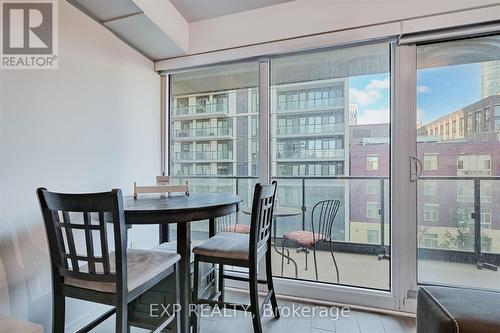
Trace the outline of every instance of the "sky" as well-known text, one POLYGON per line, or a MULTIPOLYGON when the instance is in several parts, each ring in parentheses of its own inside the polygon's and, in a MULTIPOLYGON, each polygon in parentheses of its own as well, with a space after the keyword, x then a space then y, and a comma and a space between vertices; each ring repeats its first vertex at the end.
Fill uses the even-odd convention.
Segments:
MULTIPOLYGON (((417 70, 417 120, 425 124, 480 100, 480 67, 478 63, 417 70)), ((390 85, 389 73, 354 77, 349 78, 349 92, 350 104, 358 104, 358 124, 389 123, 390 85)))

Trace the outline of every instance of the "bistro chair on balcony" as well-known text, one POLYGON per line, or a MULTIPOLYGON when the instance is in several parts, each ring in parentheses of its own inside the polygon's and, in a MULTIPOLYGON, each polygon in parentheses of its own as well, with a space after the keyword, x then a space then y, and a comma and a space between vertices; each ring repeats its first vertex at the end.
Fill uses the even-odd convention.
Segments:
MULTIPOLYGON (((262 333, 261 318, 265 304, 270 300, 275 318, 280 318, 273 282, 271 263, 271 234, 273 218, 273 213, 277 184, 274 180, 272 185, 255 184, 250 229, 250 233, 246 234, 230 232, 222 232, 204 242, 193 249, 195 256, 194 286, 193 301, 199 309, 202 305, 218 306, 222 308, 230 308, 243 311, 250 311, 252 315, 254 333, 262 333), (226 275, 223 269, 220 270, 219 281, 221 296, 218 301, 210 299, 199 299, 200 263, 218 264, 220 268, 227 265, 249 268, 249 277, 226 275), (223 292, 223 283, 220 282, 225 279, 230 279, 249 282, 250 306, 225 302, 223 292), (268 292, 261 308, 259 305, 258 283, 267 284, 268 292), (266 279, 259 279, 257 272, 259 263, 265 257, 266 267, 266 279)), ((199 319, 196 315, 194 333, 199 330, 199 319)))
MULTIPOLYGON (((45 225, 50 250, 53 296, 52 332, 60 333, 65 331, 65 298, 69 297, 112 306, 114 307, 78 331, 87 333, 116 312, 115 333, 128 332, 128 304, 152 287, 177 271, 176 266, 180 258, 179 254, 174 254, 158 251, 127 249, 127 240, 122 197, 120 189, 109 192, 86 194, 63 194, 50 192, 40 187, 37 192, 45 225), (107 228, 110 224, 113 228, 114 251, 110 252, 107 236, 107 228), (77 238, 80 234, 83 239, 81 249, 77 238)), ((162 329, 173 320, 174 316, 167 316, 154 329, 162 329)))
MULTIPOLYGON (((336 272, 337 283, 339 283, 339 272, 336 260, 333 251, 333 230, 334 222, 340 206, 340 200, 325 200, 317 203, 313 208, 311 215, 311 231, 301 230, 289 232, 283 236, 282 247, 282 254, 285 250, 285 245, 291 243, 305 249, 305 261, 306 269, 307 271, 308 259, 308 252, 311 248, 313 251, 313 256, 316 280, 319 280, 317 262, 316 250, 318 245, 322 243, 327 243, 332 257, 336 272)), ((282 255, 282 276, 283 272, 284 260, 285 256, 282 255)))

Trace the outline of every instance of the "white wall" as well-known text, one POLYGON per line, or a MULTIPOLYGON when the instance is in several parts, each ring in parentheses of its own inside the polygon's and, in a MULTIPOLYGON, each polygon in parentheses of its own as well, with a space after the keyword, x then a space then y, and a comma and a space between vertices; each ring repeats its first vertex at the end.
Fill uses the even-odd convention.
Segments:
MULTIPOLYGON (((413 18, 452 12, 500 3, 499 0, 355 0, 297 0, 276 5, 195 22, 189 24, 190 44, 189 53, 193 54, 291 38, 369 25, 406 20, 413 18)), ((498 19, 500 11, 497 6, 488 12, 494 15, 494 19, 498 19)), ((420 27, 425 30, 427 22, 420 22, 424 25, 420 27)), ((464 20, 461 24, 468 24, 464 20)), ((469 15, 469 19, 475 19, 469 15)))
MULTIPOLYGON (((152 63, 115 38, 111 33, 62 0, 59 3, 59 70, 0 71, 0 289, 0 313, 43 324, 50 333, 51 291, 49 272, 49 260, 44 230, 35 193, 37 186, 44 186, 51 190, 64 191, 100 191, 118 187, 130 195, 134 180, 143 183, 152 183, 159 172, 159 76, 154 72, 152 63)), ((157 227, 132 230, 130 237, 138 246, 149 246, 157 242, 157 227)), ((90 309, 77 302, 70 302, 68 312, 67 324, 71 324, 90 309)))

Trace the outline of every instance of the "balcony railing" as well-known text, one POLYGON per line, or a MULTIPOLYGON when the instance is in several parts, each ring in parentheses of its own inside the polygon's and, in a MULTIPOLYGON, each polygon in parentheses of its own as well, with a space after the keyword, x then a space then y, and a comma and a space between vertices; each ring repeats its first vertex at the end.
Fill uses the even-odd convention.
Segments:
POLYGON ((276 157, 278 161, 287 160, 292 160, 297 161, 300 159, 336 159, 345 157, 344 154, 345 153, 344 149, 317 149, 315 150, 303 150, 277 151, 277 157, 276 157))
MULTIPOLYGON (((389 177, 334 176, 324 177, 288 177, 272 177, 278 181, 278 205, 300 207, 303 213, 295 218, 287 218, 286 223, 277 222, 278 232, 278 245, 281 241, 280 235, 293 230, 308 230, 311 222, 310 216, 313 205, 320 200, 343 197, 341 208, 342 213, 337 217, 335 235, 335 251, 357 254, 376 255, 381 259, 390 257, 390 251, 389 190, 389 177), (367 230, 378 231, 375 239, 366 237, 367 230), (367 203, 377 202, 378 216, 372 212, 374 208, 367 203), (365 234, 363 239, 359 230, 364 230, 365 234)), ((495 221, 481 221, 485 217, 481 210, 487 203, 481 195, 482 182, 500 181, 500 177, 425 177, 418 178, 419 196, 427 196, 421 187, 427 181, 440 181, 453 184, 458 181, 470 181, 474 189, 473 202, 468 204, 472 210, 470 215, 472 236, 470 245, 463 247, 454 246, 445 248, 430 240, 418 242, 419 259, 426 259, 450 262, 476 264, 479 268, 493 268, 500 263, 500 253, 489 248, 492 244, 482 240, 483 233, 496 227, 495 221)), ((183 177, 175 176, 180 181, 189 178, 191 191, 232 192, 241 196, 245 205, 250 206, 253 187, 258 180, 256 177, 215 176, 189 176, 183 177)), ((445 227, 450 233, 454 233, 458 227, 450 223, 451 213, 447 220, 436 227, 445 227)), ((436 226, 424 221, 424 215, 419 208, 419 229, 436 226)), ((456 201, 456 195, 451 192, 449 200, 458 205, 464 205, 456 201)), ((441 200, 446 200, 442 193, 437 193, 441 200)), ((234 218, 240 219, 245 217, 240 214, 234 218)), ((492 212, 491 219, 496 215, 492 212)))
POLYGON ((201 114, 202 115, 206 113, 228 113, 228 104, 224 103, 212 103, 210 104, 198 105, 186 106, 182 106, 172 107, 172 111, 174 116, 182 116, 197 115, 201 114))
POLYGON ((314 109, 318 109, 339 108, 344 107, 345 103, 345 97, 334 97, 332 98, 320 98, 308 99, 296 101, 285 101, 277 102, 277 112, 295 111, 304 110, 314 109))
POLYGON ((233 157, 233 151, 209 151, 199 152, 191 151, 189 152, 179 152, 175 153, 175 159, 178 160, 222 160, 227 159, 231 160, 233 157))
POLYGON ((316 134, 324 136, 330 135, 336 133, 345 133, 345 123, 328 123, 328 124, 292 126, 277 126, 277 136, 302 135, 312 135, 316 134))
MULTIPOLYGON (((436 194, 439 198, 430 201, 445 205, 449 213, 448 220, 437 224, 421 221, 419 216, 419 242, 425 239, 426 233, 433 228, 447 228, 446 238, 444 242, 435 242, 431 248, 419 243, 419 257, 422 258, 452 261, 475 263, 479 269, 485 268, 496 270, 500 262, 500 255, 491 250, 491 244, 482 239, 486 227, 492 225, 491 221, 482 221, 484 215, 483 208, 486 206, 492 210, 500 208, 492 200, 492 189, 499 187, 490 183, 500 180, 498 176, 477 177, 473 176, 420 176, 418 180, 419 186, 425 186, 426 182, 438 183, 443 182, 442 193, 436 194), (468 184, 469 190, 461 194, 459 188, 463 189, 468 184), (457 195, 453 195, 456 190, 457 195), (467 200, 462 200, 465 196, 467 200)), ((425 191, 419 187, 419 201, 427 201, 425 191)), ((420 215, 425 215, 420 210, 420 215)))
POLYGON ((174 138, 188 138, 211 137, 232 136, 232 128, 228 127, 208 127, 204 128, 184 129, 178 129, 174 130, 174 138))
MULTIPOLYGON (((287 206, 300 207, 302 211, 301 215, 289 218, 284 224, 277 223, 278 235, 277 243, 281 243, 281 236, 288 231, 299 230, 310 230, 311 224, 311 212, 314 205, 322 199, 341 199, 341 212, 336 218, 333 237, 336 243, 336 250, 343 252, 369 254, 379 256, 383 258, 389 258, 390 247, 388 246, 390 238, 389 234, 390 226, 387 213, 388 205, 389 177, 383 177, 345 176, 327 177, 312 177, 272 177, 278 181, 278 194, 277 199, 280 206, 287 206), (362 217, 361 222, 358 213, 349 213, 351 204, 346 207, 345 203, 350 201, 350 197, 358 198, 363 195, 378 202, 377 217, 371 218, 362 217), (358 224, 366 232, 366 228, 378 231, 378 237, 374 240, 367 240, 366 235, 352 236, 358 224), (367 191, 366 185, 368 181, 377 188, 377 195, 367 191)), ((212 176, 188 176, 184 177, 176 176, 172 179, 181 182, 188 179, 191 192, 231 192, 240 195, 243 200, 243 205, 250 207, 253 187, 259 179, 256 177, 212 176)), ((240 214, 235 219, 247 218, 240 214)))

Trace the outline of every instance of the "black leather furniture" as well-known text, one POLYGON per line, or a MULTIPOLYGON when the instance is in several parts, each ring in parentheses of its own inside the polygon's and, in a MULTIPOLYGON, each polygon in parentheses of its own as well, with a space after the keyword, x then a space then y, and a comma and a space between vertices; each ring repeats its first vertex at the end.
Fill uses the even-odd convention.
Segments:
POLYGON ((500 333, 500 293, 495 292, 458 288, 430 286, 420 287, 418 294, 417 317, 417 333, 500 333))

